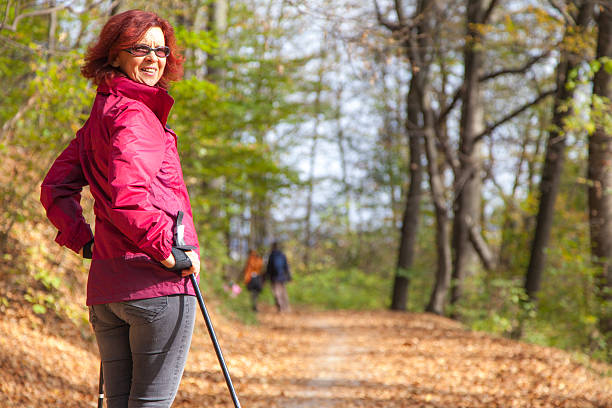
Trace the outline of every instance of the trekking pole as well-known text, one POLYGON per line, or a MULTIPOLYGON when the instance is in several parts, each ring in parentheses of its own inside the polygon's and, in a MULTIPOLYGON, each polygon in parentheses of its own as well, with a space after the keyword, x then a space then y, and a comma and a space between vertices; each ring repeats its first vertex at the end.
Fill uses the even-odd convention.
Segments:
POLYGON ((103 375, 103 371, 102 360, 100 363, 99 384, 98 407, 97 405, 98 408, 103 408, 104 394, 103 386, 104 382, 103 375))
POLYGON ((194 274, 190 274, 189 277, 194 288, 198 302, 204 318, 211 339, 227 385, 229 391, 234 404, 235 408, 241 408, 241 406, 237 396, 228 370, 219 345, 206 307, 194 274))

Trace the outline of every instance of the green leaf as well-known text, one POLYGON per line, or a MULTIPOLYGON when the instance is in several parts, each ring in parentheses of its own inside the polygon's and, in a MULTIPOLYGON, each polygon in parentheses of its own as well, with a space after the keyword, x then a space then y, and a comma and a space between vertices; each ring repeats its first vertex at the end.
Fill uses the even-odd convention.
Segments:
POLYGON ((45 314, 47 311, 46 307, 42 305, 38 304, 34 304, 32 307, 33 312, 37 314, 45 314))
POLYGON ((604 68, 607 73, 611 75, 612 75, 612 58, 606 57, 601 58, 601 60, 604 65, 604 68))

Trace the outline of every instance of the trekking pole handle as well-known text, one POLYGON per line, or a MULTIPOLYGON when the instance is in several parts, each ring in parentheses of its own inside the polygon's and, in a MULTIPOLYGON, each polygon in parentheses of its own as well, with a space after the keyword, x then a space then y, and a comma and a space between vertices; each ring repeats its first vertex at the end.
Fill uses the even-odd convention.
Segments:
POLYGON ((210 318, 197 282, 194 274, 190 274, 189 277, 195 291, 198 302, 204 318, 212 342, 228 388, 235 408, 241 408, 241 406, 237 396, 221 350, 210 318))

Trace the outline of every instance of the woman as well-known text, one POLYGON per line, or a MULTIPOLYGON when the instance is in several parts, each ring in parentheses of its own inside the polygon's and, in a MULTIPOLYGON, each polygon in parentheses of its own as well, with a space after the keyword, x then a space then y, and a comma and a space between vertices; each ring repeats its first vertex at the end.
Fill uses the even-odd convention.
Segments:
POLYGON ((89 119, 53 164, 41 186, 41 201, 51 222, 59 229, 56 242, 86 257, 92 257, 87 287, 87 302, 103 365, 107 407, 170 407, 174 399, 182 376, 194 326, 196 305, 194 289, 189 282, 189 274, 199 274, 199 248, 189 199, 178 157, 176 136, 165 124, 174 101, 167 93, 168 84, 181 78, 183 60, 176 48, 174 32, 169 23, 151 12, 134 10, 112 16, 103 28, 97 41, 89 48, 81 72, 98 87, 89 119), (88 184, 95 201, 95 240, 82 214, 80 192, 88 184))

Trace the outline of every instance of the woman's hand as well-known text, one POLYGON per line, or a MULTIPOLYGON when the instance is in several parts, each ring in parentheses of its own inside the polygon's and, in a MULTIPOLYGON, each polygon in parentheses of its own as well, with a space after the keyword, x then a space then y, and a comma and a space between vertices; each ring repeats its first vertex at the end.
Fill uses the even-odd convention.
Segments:
POLYGON ((192 264, 190 268, 182 270, 181 273, 182 276, 185 277, 191 274, 195 274, 197 278, 200 271, 200 260, 196 252, 192 251, 187 251, 185 254, 188 256, 192 264))
MULTIPOLYGON (((190 260, 192 265, 190 268, 184 269, 181 272, 181 276, 185 277, 191 274, 199 275, 200 269, 200 261, 198 255, 193 251, 186 251, 185 253, 190 260)), ((171 253, 168 258, 160 262, 166 267, 169 268, 173 268, 177 262, 174 257, 171 253)))
MULTIPOLYGON (((83 256, 83 248, 81 248, 78 253, 82 258, 83 256)), ((93 253, 94 245, 92 242, 91 248, 91 252, 93 253)))

